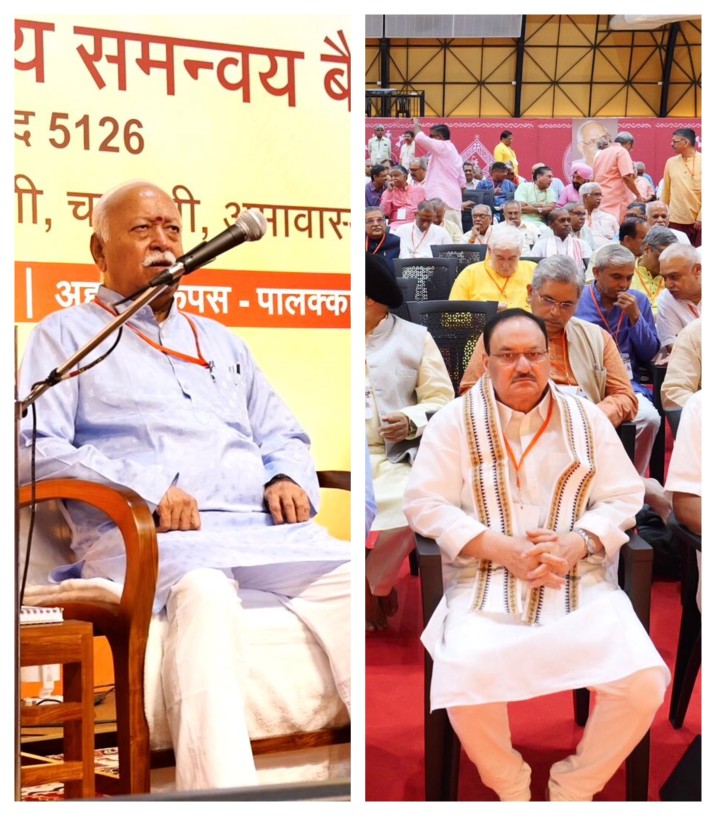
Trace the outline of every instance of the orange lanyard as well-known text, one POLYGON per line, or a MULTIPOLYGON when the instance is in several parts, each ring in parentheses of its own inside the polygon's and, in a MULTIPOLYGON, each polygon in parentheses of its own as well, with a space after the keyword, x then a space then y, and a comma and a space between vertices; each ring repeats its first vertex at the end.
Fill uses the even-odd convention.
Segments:
MULTIPOLYGON (((373 255, 378 254, 379 251, 386 239, 387 233, 382 236, 380 241, 376 247, 372 252, 373 255)), ((369 240, 370 240, 368 236, 366 236, 366 252, 369 252, 369 240)))
POLYGON ((510 277, 505 278, 505 282, 502 288, 499 284, 492 276, 486 265, 485 266, 485 271, 488 276, 498 290, 502 296, 505 296, 505 291, 510 281, 510 277))
POLYGON ((649 300, 652 306, 656 298, 657 298, 664 286, 664 281, 662 277, 660 281, 657 285, 657 291, 652 295, 647 284, 647 283, 639 271, 638 265, 634 267, 637 275, 639 279, 642 284, 643 289, 649 300))
POLYGON ((545 431, 551 419, 553 413, 554 401, 553 396, 550 391, 550 404, 547 416, 544 422, 528 446, 522 454, 518 463, 507 438, 503 431, 503 438, 507 452, 514 467, 516 472, 516 483, 518 491, 521 489, 520 472, 521 467, 527 456, 532 450, 545 431))
MULTIPOLYGON (((128 322, 125 325, 131 330, 141 339, 153 348, 163 353, 189 363, 201 366, 208 369, 213 374, 214 363, 205 359, 202 354, 200 347, 197 328, 192 320, 182 312, 178 312, 188 321, 194 337, 197 355, 196 358, 157 343, 134 326, 128 322)), ((111 314, 116 315, 116 311, 102 301, 96 296, 93 302, 111 314)))
POLYGON ((414 237, 414 231, 415 227, 414 225, 411 231, 411 236, 413 257, 415 257, 415 254, 427 236, 430 229, 430 226, 426 229, 416 247, 414 237))
POLYGON ((622 311, 617 324, 616 330, 613 332, 604 313, 603 313, 594 293, 595 286, 590 287, 590 292, 592 299, 607 330, 617 345, 618 347, 618 337, 620 329, 626 313, 622 311))

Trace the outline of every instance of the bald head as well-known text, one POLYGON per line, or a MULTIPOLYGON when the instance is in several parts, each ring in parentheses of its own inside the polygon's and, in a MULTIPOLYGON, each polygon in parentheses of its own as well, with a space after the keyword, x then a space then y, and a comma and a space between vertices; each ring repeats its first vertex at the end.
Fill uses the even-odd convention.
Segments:
MULTIPOLYGON (((182 253, 181 220, 177 207, 171 197, 159 187, 146 181, 135 181, 121 186, 105 194, 95 206, 92 221, 94 231, 90 241, 91 253, 107 287, 124 296, 133 294, 145 286, 154 277, 173 264, 182 253)), ((168 311, 176 286, 151 303, 155 313, 165 315, 168 311)))

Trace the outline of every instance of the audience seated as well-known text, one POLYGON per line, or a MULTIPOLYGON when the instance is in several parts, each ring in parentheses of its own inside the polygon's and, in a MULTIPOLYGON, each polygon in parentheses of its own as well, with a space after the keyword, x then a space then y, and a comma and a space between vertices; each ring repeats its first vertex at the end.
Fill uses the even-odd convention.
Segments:
POLYGON ((690 396, 701 389, 702 360, 701 319, 700 317, 687 324, 679 333, 672 348, 661 390, 662 405, 666 409, 683 408, 690 396))
POLYGON ((495 161, 490 165, 489 176, 478 183, 477 190, 487 190, 492 192, 494 197, 493 209, 499 222, 504 221, 503 212, 504 206, 507 201, 512 199, 517 186, 507 179, 508 168, 503 162, 495 161))
POLYGON ((402 224, 414 221, 417 205, 426 198, 425 188, 408 184, 408 172, 403 165, 393 165, 390 171, 391 189, 383 192, 380 202, 380 208, 385 215, 390 224, 392 229, 402 224))
POLYGON ((579 202, 570 202, 565 205, 564 209, 569 213, 571 222, 572 232, 575 237, 580 239, 588 245, 593 254, 596 247, 593 236, 590 229, 586 225, 586 209, 580 198, 579 202))
POLYGON ((646 475, 652 448, 662 420, 654 406, 651 391, 637 379, 637 368, 642 365, 648 365, 659 351, 659 341, 649 300, 643 293, 629 288, 635 273, 634 255, 628 249, 616 244, 610 244, 596 251, 594 258, 594 282, 585 287, 582 293, 576 313, 578 317, 601 326, 612 336, 620 352, 639 403, 639 409, 634 421, 637 427, 636 438, 635 466, 642 477, 646 475))
POLYGON ((454 398, 454 390, 440 352, 425 327, 403 320, 388 311, 403 304, 402 295, 391 272, 380 257, 366 254, 365 361, 365 422, 370 454, 370 465, 377 508, 371 531, 378 532, 377 540, 366 561, 366 628, 370 631, 386 628, 388 617, 397 611, 397 596, 394 585, 401 563, 413 546, 413 540, 402 510, 403 491, 429 415, 454 398))
POLYGON ((701 263, 699 250, 691 246, 676 242, 662 251, 659 261, 661 274, 666 288, 659 295, 657 303, 657 329, 661 345, 666 351, 670 351, 679 332, 684 326, 701 316, 701 263))
POLYGON ((579 190, 583 184, 589 182, 592 178, 593 172, 590 166, 582 162, 573 162, 571 166, 571 183, 565 187, 557 202, 558 206, 563 207, 569 202, 575 203, 581 201, 579 190))
POLYGON ((433 198, 428 201, 433 205, 435 212, 435 217, 434 224, 441 227, 447 231, 451 238, 451 242, 457 244, 463 243, 463 233, 461 228, 451 219, 445 218, 446 210, 446 204, 441 198, 433 198))
POLYGON ((619 228, 619 222, 609 213, 600 209, 602 197, 602 191, 600 185, 594 182, 588 182, 581 186, 579 192, 587 212, 586 225, 591 231, 596 249, 611 241, 617 236, 619 228))
POLYGON ((400 237, 387 232, 385 216, 379 207, 368 207, 365 214, 366 252, 371 254, 384 256, 392 272, 393 270, 393 259, 399 257, 400 249, 400 237))
POLYGON ((415 221, 403 224, 396 228, 394 233, 400 240, 400 258, 427 258, 432 257, 432 245, 450 244, 454 242, 448 231, 434 223, 436 215, 434 205, 426 201, 422 201, 417 205, 415 221))
POLYGON ((545 231, 532 248, 531 254, 536 257, 548 257, 555 254, 571 257, 578 265, 589 259, 591 255, 591 249, 588 243, 572 235, 572 221, 570 213, 565 208, 556 208, 551 211, 547 217, 547 223, 550 230, 545 231))
POLYGON ((676 239, 672 231, 665 227, 655 226, 649 229, 641 244, 641 255, 637 260, 635 271, 635 276, 632 281, 633 288, 644 293, 649 298, 655 319, 657 314, 658 297, 664 288, 664 282, 660 272, 659 262, 662 251, 671 244, 676 243, 676 239))
POLYGON ((551 187, 553 179, 552 169, 544 165, 538 165, 533 171, 532 181, 525 181, 520 184, 515 192, 515 199, 522 204, 522 219, 538 226, 543 226, 547 215, 556 207, 557 195, 551 187))
MULTIPOLYGON (((648 226, 650 227, 658 225, 670 228, 669 225, 669 207, 664 201, 656 200, 646 204, 646 215, 648 226)), ((687 236, 682 230, 671 229, 677 241, 686 245, 691 245, 687 236)))
POLYGON ((485 261, 469 265, 462 270, 455 281, 450 294, 450 300, 498 301, 500 309, 515 307, 529 308, 526 301, 527 294, 526 287, 531 281, 535 266, 534 262, 520 260, 522 241, 522 235, 514 226, 503 224, 493 228, 485 261))
POLYGON ((492 229, 493 216, 491 207, 486 204, 477 204, 472 209, 473 228, 462 235, 461 242, 473 244, 488 244, 492 229))
POLYGON ((388 170, 381 164, 375 164, 371 170, 371 180, 366 184, 365 191, 365 203, 366 207, 373 206, 379 206, 383 193, 387 190, 388 170))
POLYGON ((532 247, 539 237, 540 231, 536 225, 522 220, 522 206, 519 201, 513 200, 507 202, 504 207, 503 212, 505 218, 505 222, 513 226, 519 230, 522 236, 522 255, 529 255, 532 247))

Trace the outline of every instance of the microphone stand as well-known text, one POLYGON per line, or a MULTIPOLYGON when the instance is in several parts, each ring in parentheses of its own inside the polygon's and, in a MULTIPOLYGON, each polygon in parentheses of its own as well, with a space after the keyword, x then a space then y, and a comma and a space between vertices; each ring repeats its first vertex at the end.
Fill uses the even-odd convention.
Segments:
MULTIPOLYGON (((100 332, 50 373, 46 379, 36 384, 25 399, 19 400, 17 394, 17 381, 15 387, 15 471, 14 475, 15 487, 15 562, 17 570, 20 563, 20 533, 18 496, 19 492, 18 454, 19 420, 26 415, 28 409, 38 398, 52 387, 64 379, 66 374, 71 370, 102 342, 125 323, 140 309, 168 290, 188 271, 182 264, 167 282, 151 285, 134 300, 128 308, 114 317, 100 332)), ((15 797, 16 801, 20 801, 20 759, 21 747, 19 702, 20 698, 20 625, 19 621, 20 601, 17 573, 14 580, 15 589, 14 597, 16 614, 15 629, 15 797)), ((17 373, 17 338, 15 344, 15 370, 17 373)), ((25 558, 29 558, 28 551, 25 558)))

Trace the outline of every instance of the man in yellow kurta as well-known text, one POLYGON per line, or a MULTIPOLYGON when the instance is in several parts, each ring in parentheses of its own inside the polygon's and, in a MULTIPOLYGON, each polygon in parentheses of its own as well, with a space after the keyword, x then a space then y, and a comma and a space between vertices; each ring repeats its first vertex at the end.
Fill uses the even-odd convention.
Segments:
POLYGON ((649 229, 642 242, 642 254, 637 260, 635 268, 635 274, 632 280, 631 288, 640 291, 648 297, 655 319, 657 315, 657 303, 659 295, 664 288, 664 280, 660 273, 659 259, 662 251, 668 246, 677 242, 674 232, 669 228, 662 226, 654 226, 649 229))
POLYGON ((519 230, 510 225, 504 224, 493 228, 485 261, 469 265, 457 277, 450 293, 450 300, 497 301, 500 309, 519 307, 529 310, 526 286, 531 282, 536 263, 529 261, 520 261, 522 236, 519 230))
POLYGON ((510 162, 513 168, 515 177, 514 183, 519 184, 518 162, 516 154, 512 147, 513 135, 511 131, 506 130, 501 133, 500 142, 494 149, 494 157, 495 161, 504 162, 510 162))
POLYGON ((682 128, 674 131, 671 145, 678 155, 667 160, 664 170, 664 181, 661 199, 670 206, 671 214, 669 226, 684 232, 694 246, 701 246, 701 227, 702 185, 701 154, 695 150, 695 132, 689 128, 682 128))

